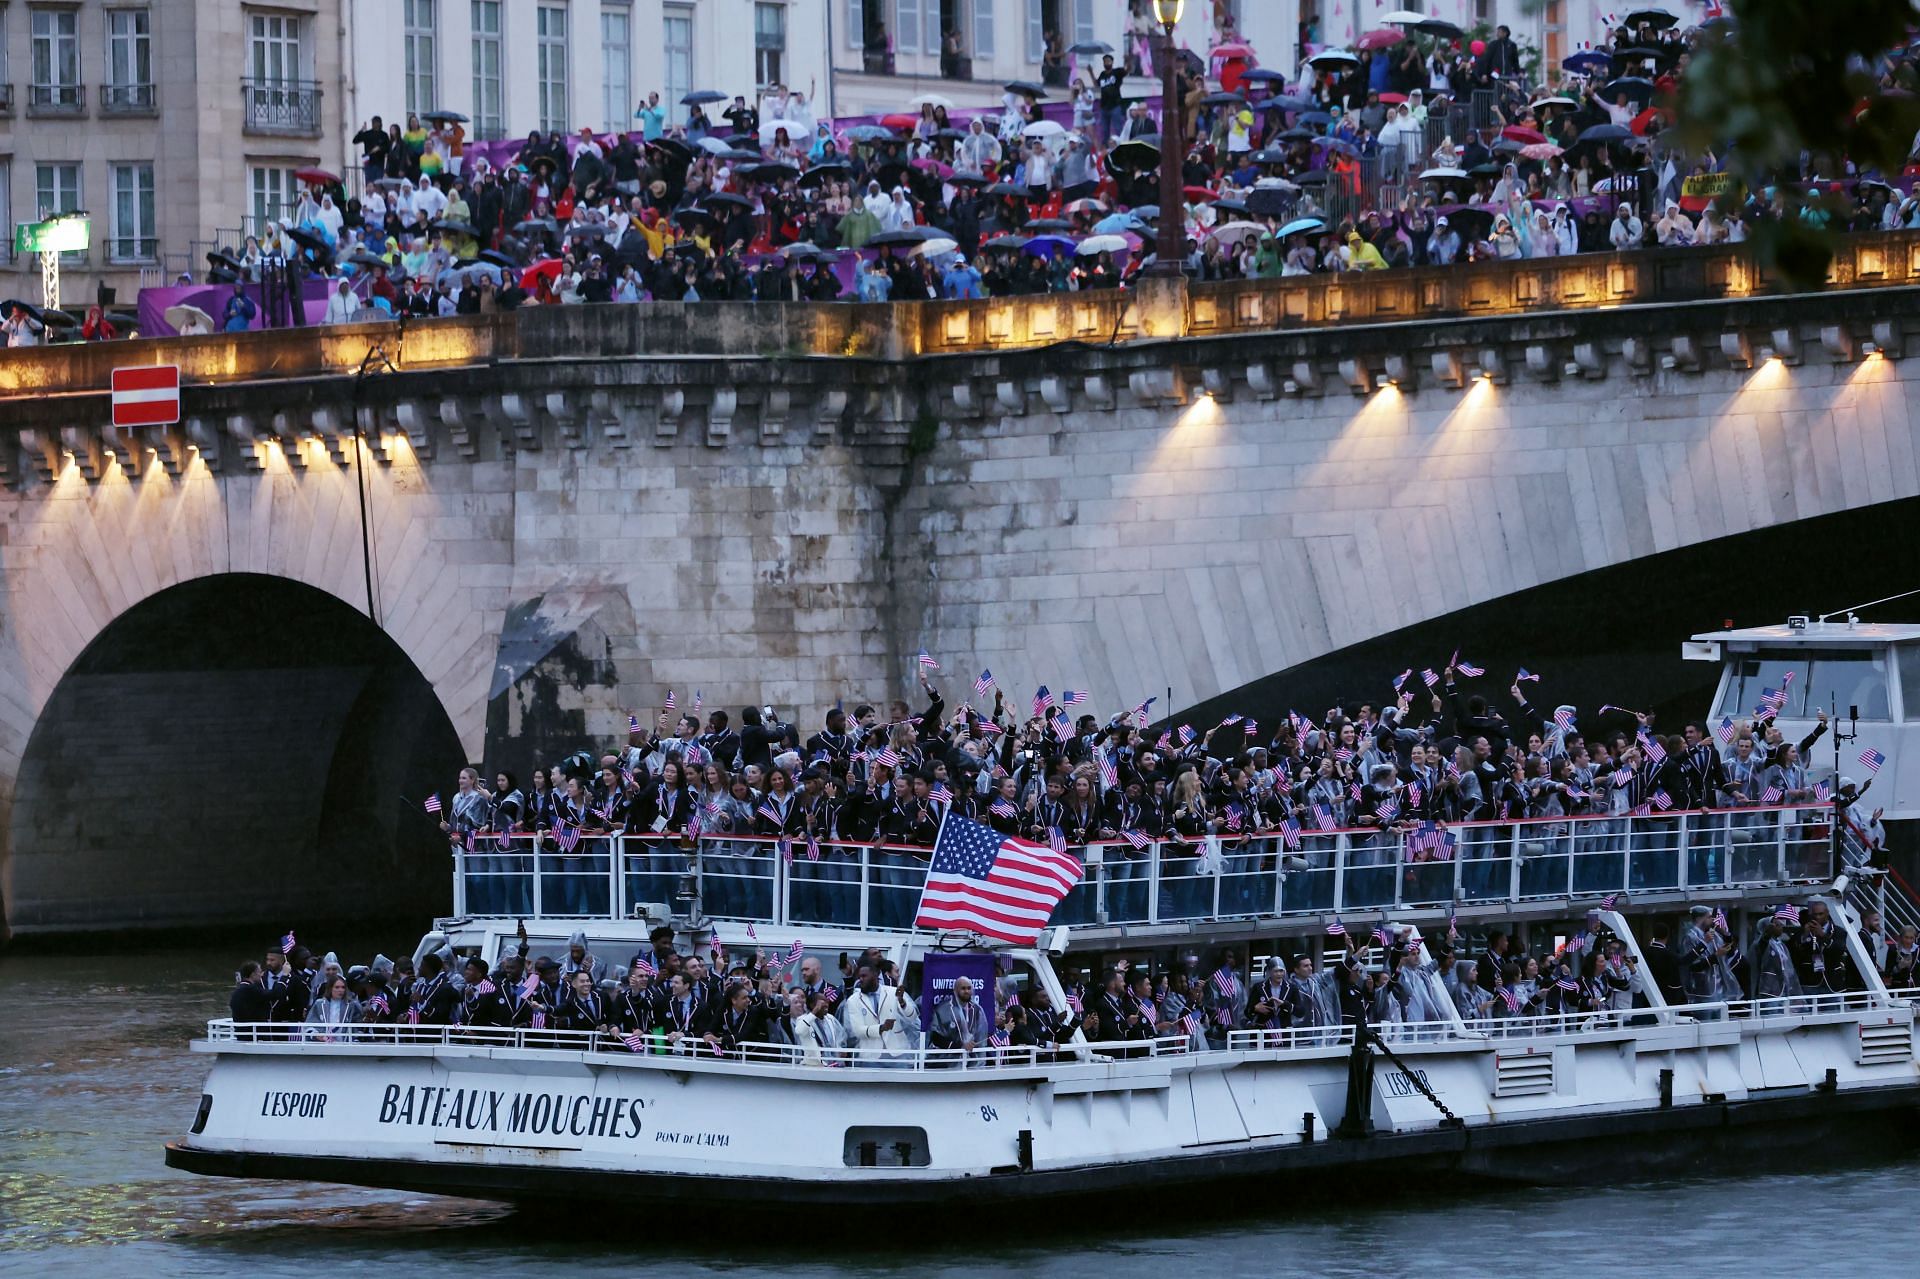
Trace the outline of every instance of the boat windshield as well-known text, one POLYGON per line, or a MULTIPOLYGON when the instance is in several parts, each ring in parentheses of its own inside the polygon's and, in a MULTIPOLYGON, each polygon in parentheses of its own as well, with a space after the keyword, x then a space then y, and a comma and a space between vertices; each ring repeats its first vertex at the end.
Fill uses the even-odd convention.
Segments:
POLYGON ((1856 706, 1861 720, 1887 721, 1891 718, 1885 650, 1879 649, 1797 649, 1733 655, 1729 661, 1729 677, 1717 713, 1736 718, 1752 715, 1768 691, 1786 688, 1786 702, 1779 715, 1785 719, 1809 718, 1832 702, 1845 714, 1849 706, 1856 706))

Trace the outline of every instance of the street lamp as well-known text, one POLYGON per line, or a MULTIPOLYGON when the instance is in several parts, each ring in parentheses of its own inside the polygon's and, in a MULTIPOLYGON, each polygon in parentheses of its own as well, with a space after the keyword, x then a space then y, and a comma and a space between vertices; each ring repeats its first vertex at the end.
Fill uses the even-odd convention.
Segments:
POLYGON ((1182 196, 1185 147, 1181 143, 1180 101, 1177 90, 1174 30, 1184 11, 1185 0, 1153 0, 1153 15, 1163 28, 1164 40, 1159 56, 1162 88, 1162 104, 1160 174, 1160 210, 1153 275, 1176 276, 1183 274, 1184 246, 1184 202, 1182 196))

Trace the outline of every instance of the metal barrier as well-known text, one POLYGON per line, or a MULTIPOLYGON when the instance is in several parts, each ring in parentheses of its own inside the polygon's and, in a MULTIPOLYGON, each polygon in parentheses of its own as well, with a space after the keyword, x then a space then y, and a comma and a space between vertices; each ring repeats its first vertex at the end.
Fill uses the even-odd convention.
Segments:
MULTIPOLYGON (((1052 922, 1078 926, 1147 925, 1549 901, 1641 892, 1708 892, 1820 881, 1830 877, 1829 804, 1622 816, 1551 817, 1422 828, 1264 831, 1217 841, 1160 840, 1138 850, 1124 840, 1075 846, 1087 876, 1057 907, 1052 922)), ((588 836, 563 852, 551 835, 475 835, 473 850, 454 850, 455 915, 470 917, 636 918, 645 905, 688 903, 696 896, 711 919, 893 931, 910 931, 931 849, 904 845, 822 840, 816 859, 801 841, 742 835, 691 839, 669 834, 588 836)))

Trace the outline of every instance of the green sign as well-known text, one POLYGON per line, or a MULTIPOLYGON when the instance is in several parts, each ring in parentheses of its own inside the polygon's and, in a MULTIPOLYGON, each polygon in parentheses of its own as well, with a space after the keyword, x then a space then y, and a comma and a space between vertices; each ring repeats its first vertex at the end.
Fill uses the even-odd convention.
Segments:
POLYGON ((84 214, 69 214, 35 223, 17 225, 14 230, 14 251, 19 254, 54 252, 82 251, 88 248, 90 241, 90 219, 84 214))

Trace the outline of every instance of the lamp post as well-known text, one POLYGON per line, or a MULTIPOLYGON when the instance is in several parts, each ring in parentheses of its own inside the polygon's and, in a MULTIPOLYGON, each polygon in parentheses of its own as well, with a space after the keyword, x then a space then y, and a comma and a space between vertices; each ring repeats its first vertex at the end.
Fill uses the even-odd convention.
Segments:
POLYGON ((1154 17, 1163 27, 1164 39, 1159 55, 1162 93, 1160 176, 1160 208, 1156 244, 1156 261, 1151 273, 1162 276, 1183 275, 1184 250, 1183 171, 1185 149, 1181 137, 1181 105, 1177 88, 1174 30, 1183 13, 1185 0, 1153 0, 1154 17))

